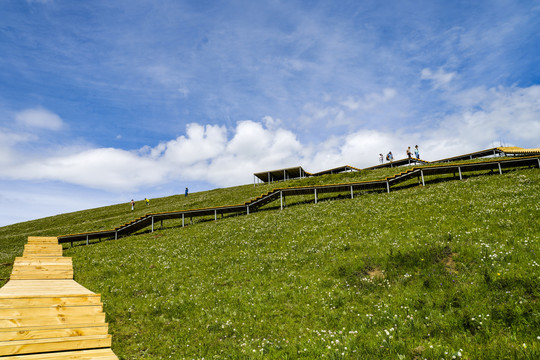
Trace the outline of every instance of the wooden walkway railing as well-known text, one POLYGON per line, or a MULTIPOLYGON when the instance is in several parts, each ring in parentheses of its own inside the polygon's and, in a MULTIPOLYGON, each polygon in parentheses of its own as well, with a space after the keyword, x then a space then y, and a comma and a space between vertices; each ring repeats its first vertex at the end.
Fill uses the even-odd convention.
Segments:
POLYGON ((462 179, 465 173, 484 171, 497 172, 501 174, 506 169, 525 167, 540 167, 540 155, 526 157, 501 159, 495 159, 490 161, 474 162, 458 164, 434 164, 409 168, 405 171, 383 179, 350 183, 281 188, 277 188, 241 204, 157 213, 150 213, 113 229, 58 236, 59 242, 64 243, 85 241, 87 246, 92 239, 112 238, 116 239, 120 236, 125 236, 145 228, 150 227, 153 233, 156 223, 169 219, 181 219, 184 227, 187 219, 195 217, 213 216, 216 221, 219 215, 228 214, 248 214, 269 203, 280 200, 280 208, 283 209, 285 196, 313 195, 315 203, 321 193, 350 193, 350 198, 354 197, 354 192, 367 191, 381 191, 390 192, 393 186, 411 179, 417 179, 420 184, 425 185, 428 176, 451 174, 462 179))
POLYGON ((73 270, 71 258, 62 257, 62 246, 56 237, 29 237, 22 256, 16 258, 10 280, 0 291, 0 360, 58 359, 83 360, 94 359, 105 360, 118 359, 111 349, 111 341, 100 295, 92 292, 73 280, 73 270))

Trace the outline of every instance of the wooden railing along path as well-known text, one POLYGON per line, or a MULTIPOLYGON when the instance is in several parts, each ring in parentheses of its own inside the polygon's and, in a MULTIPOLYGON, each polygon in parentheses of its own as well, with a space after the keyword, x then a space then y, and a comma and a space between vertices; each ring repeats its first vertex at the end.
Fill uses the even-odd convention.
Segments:
POLYGON ((241 204, 182 210, 158 213, 150 213, 113 229, 58 236, 59 242, 64 243, 85 241, 87 246, 92 239, 112 238, 116 239, 120 236, 125 236, 145 228, 150 227, 153 233, 156 222, 171 219, 181 219, 183 227, 187 220, 194 217, 213 216, 216 221, 219 215, 230 214, 248 214, 271 202, 279 200, 281 209, 283 209, 286 196, 314 195, 314 203, 317 203, 319 195, 325 193, 349 193, 352 199, 355 193, 363 191, 381 191, 390 192, 392 187, 408 180, 417 178, 420 184, 425 185, 427 176, 451 174, 462 179, 465 173, 484 171, 503 173, 503 169, 508 169, 524 167, 540 167, 540 155, 534 156, 487 160, 489 161, 462 163, 458 164, 434 164, 411 167, 404 171, 384 179, 346 183, 307 186, 283 188, 277 188, 241 204))
POLYGON ((81 360, 107 360, 118 359, 111 349, 111 341, 100 295, 92 292, 73 280, 73 270, 71 258, 62 257, 62 246, 56 237, 29 237, 22 256, 15 259, 10 280, 0 290, 0 360, 58 359, 81 360))

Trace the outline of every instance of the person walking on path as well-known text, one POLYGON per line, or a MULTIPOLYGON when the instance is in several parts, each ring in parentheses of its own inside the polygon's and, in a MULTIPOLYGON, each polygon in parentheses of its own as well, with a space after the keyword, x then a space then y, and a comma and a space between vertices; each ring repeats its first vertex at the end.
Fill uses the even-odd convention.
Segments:
POLYGON ((131 205, 131 209, 133 212, 134 208, 135 203, 133 199, 132 199, 130 203, 131 205))
POLYGON ((384 159, 383 154, 379 154, 379 161, 381 165, 384 161, 384 159))
POLYGON ((148 207, 150 200, 147 198, 145 198, 145 202, 148 207))
POLYGON ((418 145, 415 145, 415 149, 414 151, 416 159, 420 159, 419 152, 419 150, 418 145))
POLYGON ((189 196, 188 195, 188 187, 186 187, 185 190, 185 197, 189 196))
POLYGON ((386 159, 386 160, 391 161, 389 162, 393 161, 393 155, 391 151, 387 154, 386 159))
POLYGON ((410 160, 412 156, 412 153, 410 147, 411 146, 409 146, 406 151, 407 156, 410 160))

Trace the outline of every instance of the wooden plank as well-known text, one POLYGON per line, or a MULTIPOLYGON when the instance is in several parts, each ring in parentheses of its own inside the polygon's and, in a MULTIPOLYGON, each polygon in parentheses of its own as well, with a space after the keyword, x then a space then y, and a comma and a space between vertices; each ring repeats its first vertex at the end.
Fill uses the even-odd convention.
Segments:
MULTIPOLYGON (((27 257, 30 255, 41 256, 44 254, 60 254, 56 256, 62 256, 62 249, 60 248, 39 247, 38 247, 34 247, 30 248, 25 248, 23 251, 23 256, 27 257)), ((46 255, 49 256, 51 255, 46 255)))
POLYGON ((70 351, 58 353, 22 355, 20 356, 13 356, 3 357, 2 360, 118 360, 118 357, 113 353, 111 349, 91 349, 93 350, 88 350, 70 351))
POLYGON ((81 316, 97 314, 103 312, 103 308, 102 305, 90 305, 86 306, 57 306, 41 307, 19 308, 0 308, 0 319, 6 319, 22 317, 36 317, 45 318, 61 316, 81 316))
POLYGON ((56 317, 46 318, 26 317, 22 318, 0 319, 0 327, 5 328, 23 327, 34 326, 50 325, 61 324, 85 324, 90 323, 94 324, 105 323, 105 313, 99 313, 91 315, 81 316, 60 315, 56 317))
POLYGON ((31 270, 69 270, 73 268, 72 264, 66 263, 51 263, 47 264, 39 263, 31 263, 27 264, 15 263, 13 267, 13 270, 18 272, 22 271, 31 270))
POLYGON ((111 335, 105 335, 83 336, 60 338, 46 339, 37 339, 12 341, 0 342, 0 356, 4 355, 25 354, 41 352, 47 352, 71 350, 81 349, 104 348, 111 346, 111 335))
POLYGON ((61 250, 48 251, 43 250, 39 251, 31 250, 32 251, 27 250, 23 250, 23 256, 29 256, 36 257, 34 256, 47 257, 55 257, 63 255, 61 250))
POLYGON ((25 244, 24 248, 31 250, 32 249, 62 249, 62 245, 61 244, 45 243, 28 243, 26 244, 25 244))
POLYGON ((71 359, 118 360, 110 348, 111 342, 100 296, 73 281, 73 268, 71 258, 62 258, 62 247, 56 238, 47 238, 31 237, 25 247, 22 257, 17 257, 14 263, 10 281, 0 289, 0 356, 3 360, 14 359, 71 359))
POLYGON ((57 264, 67 264, 72 265, 72 257, 45 257, 47 258, 39 257, 16 257, 14 263, 14 264, 29 265, 40 264, 44 265, 57 264))
POLYGON ((72 272, 74 268, 70 265, 65 265, 62 264, 58 265, 28 265, 24 266, 18 265, 13 267, 12 273, 16 274, 21 273, 33 273, 56 272, 64 272, 68 271, 72 272))
POLYGON ((25 257, 24 253, 43 252, 62 252, 62 245, 58 244, 26 244, 24 247, 23 257, 24 255, 25 257))
POLYGON ((75 326, 57 325, 12 328, 6 329, 0 329, 0 341, 26 340, 30 339, 59 338, 75 336, 108 335, 108 323, 104 324, 83 324, 75 326))
POLYGON ((78 295, 88 295, 95 294, 73 280, 9 280, 0 290, 0 302, 2 297, 49 297, 62 296, 62 297, 78 295))
POLYGON ((58 305, 63 306, 94 305, 101 304, 101 296, 98 294, 93 294, 91 295, 82 295, 59 297, 23 297, 5 298, 7 297, 0 298, 0 308, 11 307, 35 307, 56 306, 58 305))
POLYGON ((73 270, 65 271, 45 271, 41 270, 43 271, 29 272, 30 271, 25 272, 15 273, 10 276, 10 279, 15 280, 22 280, 43 279, 43 280, 52 279, 56 280, 63 279, 73 279, 73 270))
POLYGON ((29 235, 27 244, 34 244, 47 243, 58 244, 58 238, 56 237, 40 237, 30 236, 29 235))

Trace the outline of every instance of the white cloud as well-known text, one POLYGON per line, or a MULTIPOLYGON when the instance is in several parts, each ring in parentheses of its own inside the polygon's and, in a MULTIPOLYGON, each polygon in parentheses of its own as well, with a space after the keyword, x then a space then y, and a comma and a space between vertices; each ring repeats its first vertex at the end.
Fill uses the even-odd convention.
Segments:
POLYGON ((18 123, 25 126, 33 128, 37 128, 56 131, 61 129, 64 125, 63 121, 58 115, 53 113, 46 109, 42 108, 35 108, 33 109, 27 109, 20 112, 16 114, 15 118, 18 123))
POLYGON ((432 82, 434 88, 437 89, 447 86, 454 78, 458 74, 455 72, 445 72, 441 67, 435 72, 428 68, 424 68, 421 72, 421 79, 428 80, 432 82))
POLYGON ((205 126, 195 123, 187 124, 187 136, 181 136, 174 140, 168 142, 164 144, 160 144, 153 152, 154 158, 158 154, 162 154, 165 161, 169 163, 182 166, 212 159, 225 149, 227 138, 227 131, 224 126, 210 125, 205 126))
POLYGON ((134 153, 118 149, 108 148, 99 148, 82 151, 71 155, 62 155, 40 160, 28 162, 18 166, 14 165, 7 171, 8 179, 35 180, 48 180, 59 181, 94 188, 115 191, 126 191, 135 189, 143 185, 155 184, 163 180, 164 173, 159 164, 148 158, 138 156, 134 153))
POLYGON ((360 99, 355 99, 349 96, 344 102, 343 100, 342 105, 351 110, 366 110, 374 108, 389 101, 395 97, 397 93, 396 89, 390 88, 385 88, 381 94, 377 93, 371 93, 364 97, 360 99))
MULTIPOLYGON (((433 127, 413 130, 406 128, 388 131, 378 128, 365 128, 340 136, 331 136, 319 143, 311 144, 301 143, 294 132, 285 129, 280 121, 268 116, 258 122, 246 120, 237 122, 234 128, 228 129, 222 126, 191 123, 186 128, 186 135, 151 147, 146 146, 137 151, 108 148, 79 149, 66 147, 54 156, 38 155, 32 160, 21 160, 15 148, 16 141, 24 141, 26 137, 0 131, 0 161, 4 165, 0 180, 26 180, 59 181, 87 187, 111 191, 129 191, 183 181, 208 183, 217 186, 227 186, 250 183, 254 172, 301 165, 308 171, 318 171, 346 164, 362 168, 377 164, 379 153, 393 152, 396 158, 404 158, 407 146, 419 145, 422 157, 429 160, 465 153, 494 146, 499 140, 525 147, 538 147, 540 131, 540 85, 527 88, 503 88, 470 90, 479 100, 478 106, 470 107, 468 101, 460 102, 461 96, 456 94, 457 111, 445 116, 433 127)), ((390 99, 394 96, 391 90, 379 95, 379 99, 390 99)))

